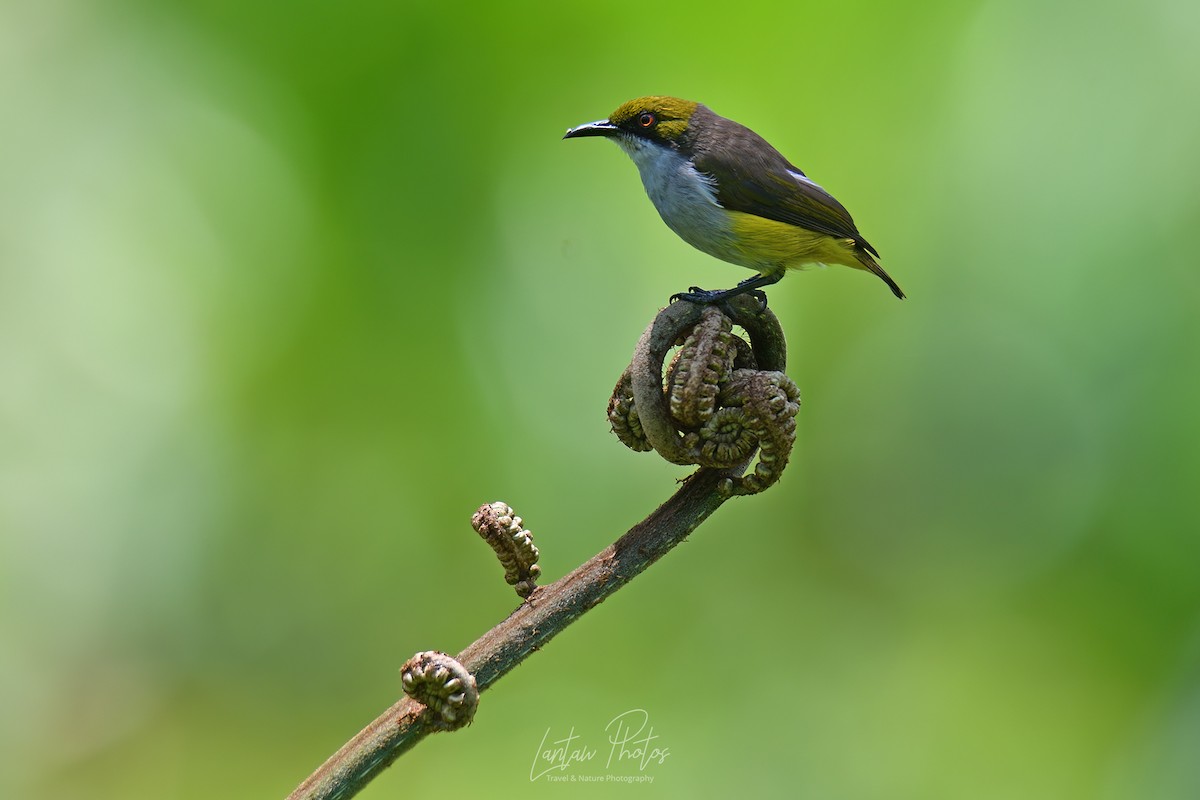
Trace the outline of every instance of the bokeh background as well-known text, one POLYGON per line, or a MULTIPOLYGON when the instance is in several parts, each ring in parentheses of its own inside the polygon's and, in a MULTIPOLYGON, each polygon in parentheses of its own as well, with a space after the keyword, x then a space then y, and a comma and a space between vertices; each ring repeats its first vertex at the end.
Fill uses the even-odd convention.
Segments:
POLYGON ((560 141, 561 132, 645 93, 689 96, 754 127, 845 202, 911 299, 900 303, 873 277, 841 268, 792 275, 771 291, 804 400, 792 466, 768 494, 727 504, 684 545, 489 691, 470 730, 424 741, 362 796, 556 796, 621 792, 668 797, 1149 799, 1200 797, 1200 283, 1194 239, 1200 224, 1200 6, 1190 0, 769 3, 84 2, 3 0, 0 10, 0 795, 9 798, 280 798, 399 693, 398 666, 417 649, 459 650, 516 606, 492 556, 467 525, 478 504, 503 498, 527 519, 553 579, 597 551, 663 500, 687 471, 623 449, 606 429, 604 403, 641 330, 670 294, 692 285, 723 287, 749 275, 691 250, 660 224, 627 158, 602 140, 560 141), (540 742, 572 730, 601 756, 572 774, 654 775, 653 785, 561 785, 528 777, 540 742), (641 707, 670 756, 662 765, 604 767, 606 722, 641 707))

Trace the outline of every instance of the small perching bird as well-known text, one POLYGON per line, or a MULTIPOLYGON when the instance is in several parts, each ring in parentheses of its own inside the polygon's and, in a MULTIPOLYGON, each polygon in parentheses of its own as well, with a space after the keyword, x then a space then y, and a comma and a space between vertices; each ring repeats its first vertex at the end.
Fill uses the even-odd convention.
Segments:
POLYGON ((716 302, 778 282, 788 270, 815 264, 840 264, 870 272, 886 282, 898 299, 906 295, 876 261, 879 254, 858 230, 848 210, 755 132, 737 122, 721 117, 702 104, 667 96, 647 96, 624 103, 607 119, 570 128, 563 138, 602 136, 615 141, 637 165, 647 194, 668 226, 690 245, 719 259, 758 271, 757 275, 724 292, 694 290, 678 297, 696 302, 716 302))

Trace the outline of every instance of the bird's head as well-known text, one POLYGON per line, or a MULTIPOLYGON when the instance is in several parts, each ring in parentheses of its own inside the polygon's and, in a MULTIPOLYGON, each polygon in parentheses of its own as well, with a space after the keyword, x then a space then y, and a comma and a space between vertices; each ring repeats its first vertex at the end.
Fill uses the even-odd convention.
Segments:
POLYGON ((699 103, 668 96, 646 96, 624 103, 612 113, 608 119, 581 125, 567 131, 563 138, 573 138, 589 136, 601 136, 613 139, 627 151, 632 152, 650 146, 663 146, 677 149, 687 142, 690 123, 699 103))

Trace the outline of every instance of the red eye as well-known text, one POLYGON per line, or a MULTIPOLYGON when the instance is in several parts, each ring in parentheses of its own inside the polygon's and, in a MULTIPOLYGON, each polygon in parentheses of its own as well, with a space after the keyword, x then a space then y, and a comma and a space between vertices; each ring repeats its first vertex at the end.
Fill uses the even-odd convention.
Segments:
POLYGON ((654 114, 647 112, 643 112, 638 118, 638 124, 644 128, 648 128, 654 125, 656 121, 656 118, 654 114))

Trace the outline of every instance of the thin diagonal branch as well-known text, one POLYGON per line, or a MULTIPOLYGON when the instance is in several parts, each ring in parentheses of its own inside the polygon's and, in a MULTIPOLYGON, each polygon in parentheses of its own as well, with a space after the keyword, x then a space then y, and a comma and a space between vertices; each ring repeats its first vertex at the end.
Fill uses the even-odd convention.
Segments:
MULTIPOLYGON (((510 616, 456 656, 475 677, 481 693, 595 605, 607 598, 688 536, 729 497, 717 489, 726 480, 740 476, 746 464, 737 469, 701 469, 686 480, 678 491, 663 505, 610 546, 555 583, 538 588, 510 616)), ((332 800, 352 797, 392 762, 436 728, 421 704, 407 697, 392 706, 347 743, 291 794, 287 800, 332 800)))
MULTIPOLYGON (((747 294, 721 307, 721 311, 676 302, 662 311, 646 330, 610 404, 610 418, 620 439, 641 451, 652 447, 670 462, 702 465, 669 500, 611 545, 555 583, 534 589, 532 579, 522 582, 529 596, 513 613, 456 657, 469 675, 448 685, 456 692, 473 678, 481 693, 593 607, 622 587, 679 543, 731 496, 758 492, 775 482, 786 461, 794 434, 798 397, 783 372, 786 356, 782 331, 764 303, 747 294), (662 383, 665 356, 690 331, 672 369, 682 382, 671 399, 680 417, 672 418, 662 383), (753 434, 760 460, 752 476, 742 477, 755 453, 721 445, 722 437, 743 429, 753 434), (738 344, 729 335, 730 322, 738 324, 750 335, 751 344, 738 344), (721 423, 714 429, 698 425, 704 419, 721 423), (742 368, 747 361, 755 361, 759 372, 742 368), (735 453, 727 459, 713 457, 715 451, 735 453)), ((352 797, 391 763, 428 734, 462 721, 468 709, 455 707, 450 715, 439 717, 434 710, 407 696, 383 713, 333 755, 291 794, 288 800, 329 800, 352 797)), ((414 657, 423 664, 444 654, 426 652, 414 657)), ((537 577, 530 566, 528 578, 537 577)))

